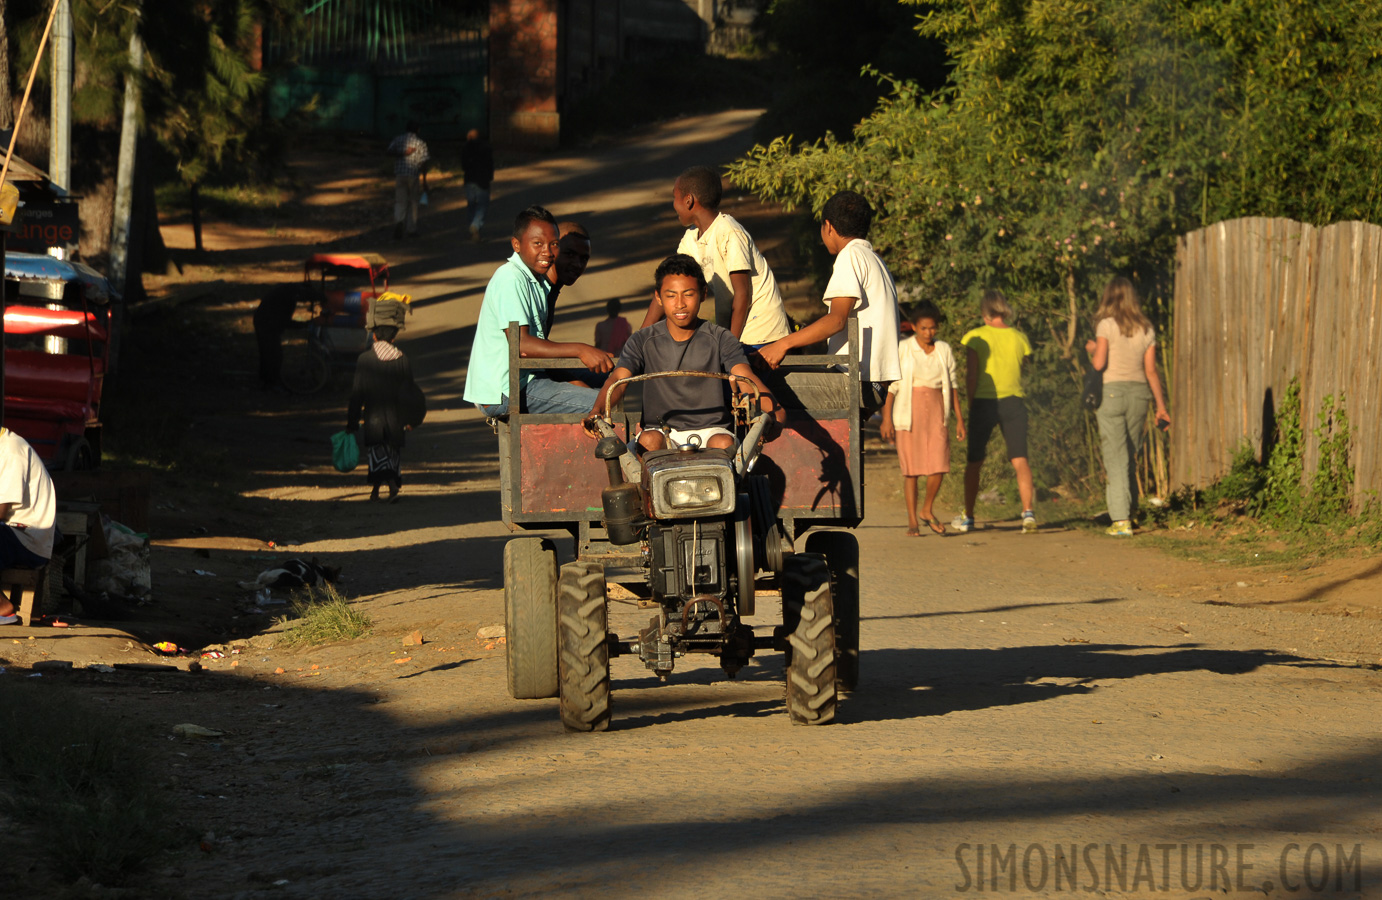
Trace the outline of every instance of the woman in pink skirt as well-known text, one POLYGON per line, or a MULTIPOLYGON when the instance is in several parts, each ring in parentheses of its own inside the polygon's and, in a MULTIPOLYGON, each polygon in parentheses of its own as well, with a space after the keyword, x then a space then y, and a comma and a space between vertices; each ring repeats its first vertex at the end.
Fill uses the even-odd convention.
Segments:
POLYGON ((923 301, 912 311, 913 336, 902 340, 899 347, 901 379, 891 384, 882 413, 881 435, 885 441, 895 442, 903 475, 910 536, 920 536, 920 523, 925 523, 935 534, 945 535, 945 525, 934 515, 933 503, 950 468, 950 446, 947 428, 950 411, 954 412, 958 439, 965 439, 965 428, 959 400, 957 367, 950 345, 935 338, 945 318, 931 302, 923 301), (921 476, 926 478, 926 490, 919 521, 917 507, 918 480, 921 476))

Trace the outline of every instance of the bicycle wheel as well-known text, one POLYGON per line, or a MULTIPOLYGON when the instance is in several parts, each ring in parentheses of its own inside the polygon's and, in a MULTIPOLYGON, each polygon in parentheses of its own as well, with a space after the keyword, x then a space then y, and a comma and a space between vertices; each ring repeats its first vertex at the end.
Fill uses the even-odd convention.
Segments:
POLYGON ((283 365, 281 375, 281 380, 285 388, 294 393, 303 394, 313 393, 325 387, 331 376, 331 363, 323 351, 308 338, 286 342, 283 349, 283 365))

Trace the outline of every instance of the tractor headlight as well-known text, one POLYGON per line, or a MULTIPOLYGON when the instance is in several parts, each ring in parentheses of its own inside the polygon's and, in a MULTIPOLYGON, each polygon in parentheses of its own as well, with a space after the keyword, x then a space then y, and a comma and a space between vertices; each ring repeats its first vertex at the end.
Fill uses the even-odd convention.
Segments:
POLYGON ((665 483, 664 496, 669 507, 680 510, 699 508, 718 505, 722 498, 721 486, 718 478, 710 476, 672 478, 665 483))
POLYGON ((733 470, 728 462, 688 460, 683 458, 665 462, 659 461, 650 465, 650 493, 654 514, 660 518, 682 518, 729 514, 733 511, 736 500, 733 470))

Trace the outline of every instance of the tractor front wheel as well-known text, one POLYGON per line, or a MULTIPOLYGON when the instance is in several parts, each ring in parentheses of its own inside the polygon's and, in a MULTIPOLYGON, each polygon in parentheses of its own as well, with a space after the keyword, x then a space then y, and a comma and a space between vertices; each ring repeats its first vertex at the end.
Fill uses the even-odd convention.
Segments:
POLYGON ((603 566, 587 562, 572 562, 561 567, 558 592, 560 716, 567 732, 607 731, 610 721, 610 679, 607 628, 606 583, 603 566))
POLYGON ((851 692, 857 687, 859 676, 860 591, 859 582, 859 545, 855 535, 841 531, 819 531, 808 534, 805 546, 805 552, 824 556, 831 576, 831 587, 837 654, 836 684, 839 692, 851 692))
POLYGON ((540 699, 557 696, 557 619, 555 605, 557 574, 555 547, 550 540, 534 538, 511 539, 504 547, 503 560, 506 623, 506 652, 508 687, 514 699, 540 699))
POLYGON ((837 702, 835 634, 830 572, 825 559, 818 555, 802 553, 789 558, 782 578, 782 594, 784 626, 791 649, 786 668, 786 707, 793 724, 822 725, 833 721, 837 702))

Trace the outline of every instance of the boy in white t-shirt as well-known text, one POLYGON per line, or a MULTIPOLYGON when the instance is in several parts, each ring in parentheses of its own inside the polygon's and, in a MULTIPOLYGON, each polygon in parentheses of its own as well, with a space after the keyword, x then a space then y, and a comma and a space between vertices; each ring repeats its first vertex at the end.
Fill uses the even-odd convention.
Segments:
MULTIPOLYGON (((747 349, 754 349, 789 334, 791 330, 784 303, 771 269, 745 228, 732 217, 718 210, 723 195, 721 177, 715 169, 705 166, 694 166, 682 172, 673 184, 673 205, 679 221, 686 228, 676 252, 692 257, 700 264, 714 299, 714 323, 732 332, 747 349)), ((640 328, 647 328, 663 317, 661 307, 653 301, 640 328)))
MULTIPOLYGON (((27 442, 8 428, 0 428, 0 524, 0 569, 15 567, 38 568, 46 564, 51 557, 55 533, 56 500, 52 482, 42 462, 27 442)), ((11 601, 0 594, 0 625, 15 623, 19 618, 11 601)))
POLYGON ((857 311, 859 325, 862 404, 867 417, 877 411, 885 403, 889 384, 900 379, 899 346, 900 322, 895 286, 888 269, 867 239, 874 212, 864 197, 853 191, 844 190, 831 197, 822 210, 821 238, 828 251, 837 258, 823 297, 829 310, 826 315, 802 329, 760 349, 758 354, 771 368, 777 368, 788 350, 828 339, 828 351, 843 355, 849 353, 846 328, 850 311, 857 311))

